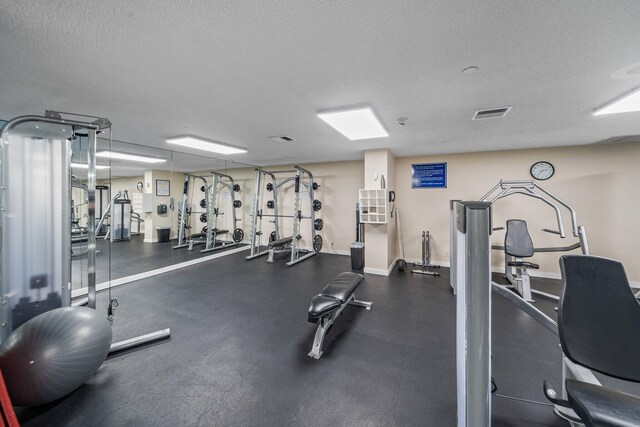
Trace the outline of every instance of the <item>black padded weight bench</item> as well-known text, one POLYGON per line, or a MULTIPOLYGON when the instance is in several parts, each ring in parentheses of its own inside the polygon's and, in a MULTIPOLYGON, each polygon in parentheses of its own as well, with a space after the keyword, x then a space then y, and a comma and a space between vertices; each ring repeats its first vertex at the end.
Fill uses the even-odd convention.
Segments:
POLYGON ((279 253, 286 252, 290 250, 289 248, 293 240, 293 237, 285 237, 280 239, 273 241, 268 242, 268 247, 269 253, 267 262, 272 263, 274 262, 274 254, 279 253))
POLYGON ((318 359, 323 355, 322 344, 327 332, 337 318, 347 305, 355 305, 370 310, 372 306, 372 302, 368 302, 360 301, 355 298, 355 290, 364 278, 362 275, 351 272, 343 272, 334 279, 317 295, 312 298, 309 305, 308 314, 308 321, 312 323, 319 323, 312 348, 308 355, 313 358, 318 359))

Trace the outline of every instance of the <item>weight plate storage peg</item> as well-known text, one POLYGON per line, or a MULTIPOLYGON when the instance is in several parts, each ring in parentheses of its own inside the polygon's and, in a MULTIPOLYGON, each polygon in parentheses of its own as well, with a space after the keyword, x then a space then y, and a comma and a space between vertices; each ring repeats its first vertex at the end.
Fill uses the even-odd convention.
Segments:
POLYGON ((208 229, 208 227, 206 226, 204 226, 201 231, 201 233, 206 234, 208 229))
POLYGON ((272 231, 269 236, 269 242, 272 242, 276 240, 276 232, 274 231, 272 231))
POLYGON ((318 211, 320 211, 322 207, 322 203, 317 199, 316 198, 313 202, 313 210, 317 212, 318 211))
POLYGON ((271 183, 267 183, 266 187, 267 191, 272 191, 273 189, 273 184, 271 183))
POLYGON ((237 243, 241 242, 244 238, 244 233, 242 229, 240 228, 236 228, 233 233, 232 238, 235 243, 237 243))
POLYGON ((274 202, 273 200, 269 200, 268 202, 267 200, 267 208, 272 209, 274 208, 274 202))
POLYGON ((235 192, 239 192, 240 190, 240 186, 239 184, 235 184, 233 185, 233 189, 235 192))
POLYGON ((207 200, 203 199, 199 202, 200 207, 202 208, 206 208, 206 201, 207 200))
POLYGON ((319 231, 323 229, 323 220, 318 218, 314 220, 314 227, 316 231, 319 231))
POLYGON ((207 221, 207 215, 206 213, 202 213, 199 218, 202 223, 206 223, 207 221))
POLYGON ((313 241, 313 248, 315 252, 320 252, 321 249, 323 245, 323 241, 322 236, 318 235, 316 235, 313 241))
POLYGON ((234 208, 240 208, 242 206, 242 202, 239 200, 235 200, 233 203, 234 208))

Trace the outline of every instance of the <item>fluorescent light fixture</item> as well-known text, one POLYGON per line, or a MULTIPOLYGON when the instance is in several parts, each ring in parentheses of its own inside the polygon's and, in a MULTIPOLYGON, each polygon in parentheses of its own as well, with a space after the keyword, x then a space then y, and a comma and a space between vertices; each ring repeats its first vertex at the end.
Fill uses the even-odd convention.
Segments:
POLYGON ((351 140, 358 140, 385 137, 389 137, 388 133, 373 111, 370 107, 355 108, 337 111, 336 110, 323 112, 318 112, 318 117, 323 120, 335 129, 351 140))
MULTIPOLYGON (((84 169, 88 169, 88 164, 77 163, 73 163, 72 161, 71 166, 73 168, 84 169)), ((106 169, 110 169, 110 166, 104 165, 96 165, 96 170, 106 169)))
POLYGON ((128 160, 137 162, 150 163, 161 163, 167 161, 164 159, 144 156, 125 153, 109 151, 100 151, 96 153, 96 157, 108 158, 113 159, 124 160, 128 160))
POLYGON ((209 141, 199 138, 191 136, 180 136, 178 137, 173 137, 166 140, 168 143, 186 147, 221 154, 233 154, 246 153, 247 149, 217 142, 209 141))
POLYGON ((629 112, 640 111, 640 89, 637 89, 632 92, 613 102, 603 107, 596 110, 592 115, 601 115, 619 113, 629 112))

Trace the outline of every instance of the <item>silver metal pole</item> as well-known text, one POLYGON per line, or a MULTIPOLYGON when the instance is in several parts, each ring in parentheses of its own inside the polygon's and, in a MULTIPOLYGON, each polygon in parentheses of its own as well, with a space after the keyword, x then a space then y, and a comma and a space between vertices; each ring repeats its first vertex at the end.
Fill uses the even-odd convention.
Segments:
POLYGON ((96 230, 95 207, 96 175, 96 160, 95 156, 96 152, 97 133, 97 129, 88 129, 88 145, 87 162, 88 166, 87 185, 87 202, 88 200, 87 211, 88 216, 87 223, 87 261, 88 283, 88 307, 96 309, 96 230))
POLYGON ((456 277, 457 303, 456 326, 457 391, 457 426, 462 427, 471 426, 478 427, 489 426, 491 422, 491 246, 490 238, 491 230, 491 205, 487 202, 456 202, 456 209, 456 234, 457 242, 456 277))
MULTIPOLYGON (((452 287, 452 291, 455 296, 456 292, 456 279, 456 264, 455 260, 457 255, 456 234, 456 229, 455 225, 456 221, 456 208, 455 206, 457 202, 460 202, 460 200, 451 200, 450 203, 450 267, 450 286, 452 287)), ((397 221, 399 221, 399 217, 396 217, 397 221)))

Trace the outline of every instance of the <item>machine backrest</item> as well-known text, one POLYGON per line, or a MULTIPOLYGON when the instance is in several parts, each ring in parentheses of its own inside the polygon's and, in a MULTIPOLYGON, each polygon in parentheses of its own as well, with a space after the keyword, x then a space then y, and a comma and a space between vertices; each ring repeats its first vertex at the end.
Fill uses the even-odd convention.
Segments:
POLYGON ((505 247, 505 252, 509 255, 519 258, 532 257, 534 254, 534 248, 532 240, 528 232, 527 225, 524 220, 511 219, 506 222, 505 247))
POLYGON ((622 263, 606 258, 584 255, 567 255, 559 258, 564 289, 559 302, 558 315, 559 336, 564 353, 569 359, 578 364, 610 376, 630 381, 640 382, 640 305, 630 287, 622 263))

